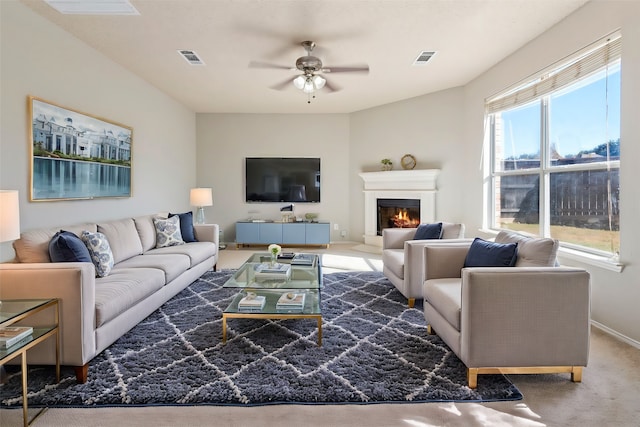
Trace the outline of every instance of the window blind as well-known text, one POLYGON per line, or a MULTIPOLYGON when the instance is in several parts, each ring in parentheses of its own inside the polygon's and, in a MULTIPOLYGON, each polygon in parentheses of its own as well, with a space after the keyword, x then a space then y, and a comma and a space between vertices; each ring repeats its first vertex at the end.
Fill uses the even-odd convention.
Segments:
POLYGON ((584 78, 598 71, 608 64, 621 58, 621 37, 618 35, 609 37, 604 41, 598 43, 595 47, 560 65, 555 66, 549 71, 542 73, 534 79, 525 84, 490 99, 486 103, 486 113, 493 113, 525 104, 584 78))

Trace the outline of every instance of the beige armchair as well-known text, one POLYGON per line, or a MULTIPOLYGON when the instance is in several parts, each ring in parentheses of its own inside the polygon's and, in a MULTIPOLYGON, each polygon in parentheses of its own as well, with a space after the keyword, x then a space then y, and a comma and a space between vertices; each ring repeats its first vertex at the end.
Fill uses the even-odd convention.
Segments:
POLYGON ((382 233, 383 241, 382 255, 383 267, 383 273, 408 300, 409 307, 413 307, 416 299, 423 299, 422 286, 424 279, 424 245, 447 241, 450 242, 454 239, 463 239, 465 230, 464 224, 442 222, 442 239, 422 240, 413 240, 417 228, 394 228, 384 229, 382 233))
POLYGON ((424 311, 429 333, 437 333, 467 367, 469 387, 476 388, 478 374, 570 373, 572 381, 581 382, 582 368, 587 365, 589 348, 590 314, 590 275, 586 270, 557 266, 555 258, 558 242, 551 239, 534 239, 503 231, 495 238, 496 242, 518 242, 518 255, 515 267, 479 267, 463 268, 471 242, 425 247, 424 311))

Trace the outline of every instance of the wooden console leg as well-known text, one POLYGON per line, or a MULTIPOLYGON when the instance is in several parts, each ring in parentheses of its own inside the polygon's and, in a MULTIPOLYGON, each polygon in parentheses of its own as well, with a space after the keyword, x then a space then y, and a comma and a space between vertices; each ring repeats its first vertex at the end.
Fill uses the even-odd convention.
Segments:
POLYGON ((572 366, 571 377, 571 381, 576 382, 581 382, 582 380, 582 367, 580 367, 574 366, 573 368, 572 366))
POLYGON ((468 368, 467 371, 467 375, 469 388, 473 389, 477 388, 477 384, 478 370, 477 368, 468 368))
POLYGON ((76 376, 76 379, 78 383, 82 384, 86 383, 86 382, 88 378, 88 363, 82 366, 75 366, 74 368, 76 376))
POLYGON ((409 298, 408 300, 408 304, 409 308, 413 308, 415 304, 415 298, 409 298))

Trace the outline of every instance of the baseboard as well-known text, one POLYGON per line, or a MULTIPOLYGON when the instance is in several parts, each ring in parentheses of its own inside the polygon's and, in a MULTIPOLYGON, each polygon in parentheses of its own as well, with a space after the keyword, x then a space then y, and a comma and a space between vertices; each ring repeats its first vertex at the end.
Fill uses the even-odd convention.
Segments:
POLYGON ((598 322, 591 320, 591 324, 604 332, 609 334, 622 341, 640 350, 640 342, 635 340, 620 333, 598 322))

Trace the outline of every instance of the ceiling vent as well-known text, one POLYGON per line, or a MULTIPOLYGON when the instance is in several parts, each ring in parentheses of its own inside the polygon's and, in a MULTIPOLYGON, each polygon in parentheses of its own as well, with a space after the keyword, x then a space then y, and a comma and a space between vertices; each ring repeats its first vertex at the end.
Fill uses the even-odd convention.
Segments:
POLYGON ((90 15, 140 15, 136 8, 131 4, 129 0, 43 0, 50 6, 59 12, 63 14, 90 15))
POLYGON ((195 51, 189 50, 177 50, 180 54, 189 64, 194 65, 205 65, 205 64, 199 57, 195 51))
POLYGON ((427 63, 436 53, 435 51, 422 51, 415 60, 413 65, 423 65, 427 63))

